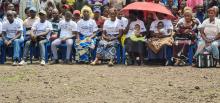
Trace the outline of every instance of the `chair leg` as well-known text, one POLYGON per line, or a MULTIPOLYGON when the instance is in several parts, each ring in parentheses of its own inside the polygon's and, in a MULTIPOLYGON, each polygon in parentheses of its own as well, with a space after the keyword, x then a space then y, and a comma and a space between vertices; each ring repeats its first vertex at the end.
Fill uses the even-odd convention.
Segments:
POLYGON ((192 65, 193 57, 193 45, 190 45, 189 47, 188 56, 189 60, 188 61, 189 65, 192 65))
POLYGON ((45 62, 48 63, 48 49, 50 48, 49 44, 45 44, 45 62))
POLYGON ((32 65, 32 63, 33 51, 33 47, 30 47, 30 61, 32 65))
POLYGON ((5 54, 5 48, 2 44, 1 49, 1 64, 4 64, 5 62, 6 55, 5 54))
POLYGON ((117 60, 117 64, 120 64, 121 56, 120 52, 121 54, 120 50, 121 52, 121 45, 119 44, 116 49, 117 51, 116 50, 117 60))
POLYGON ((169 64, 173 61, 172 60, 171 61, 173 53, 172 47, 168 46, 166 46, 166 59, 168 60, 169 64))
POLYGON ((126 55, 126 51, 125 47, 126 46, 122 47, 122 63, 125 64, 126 55))

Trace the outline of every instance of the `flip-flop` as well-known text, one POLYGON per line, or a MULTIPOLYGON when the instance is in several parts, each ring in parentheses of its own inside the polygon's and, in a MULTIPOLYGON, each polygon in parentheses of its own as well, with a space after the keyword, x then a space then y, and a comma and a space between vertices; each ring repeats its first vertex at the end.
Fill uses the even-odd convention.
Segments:
POLYGON ((115 65, 111 62, 109 62, 108 65, 110 67, 114 66, 115 65))
POLYGON ((93 65, 97 65, 101 64, 101 61, 95 62, 95 61, 89 64, 93 65))

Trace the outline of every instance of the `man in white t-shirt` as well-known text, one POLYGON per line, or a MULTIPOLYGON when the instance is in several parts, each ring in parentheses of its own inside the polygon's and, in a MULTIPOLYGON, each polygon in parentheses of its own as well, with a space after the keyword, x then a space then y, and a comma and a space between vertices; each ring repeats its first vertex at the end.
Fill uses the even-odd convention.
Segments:
POLYGON ((29 40, 30 38, 30 34, 31 28, 34 22, 38 21, 40 19, 38 18, 40 17, 36 16, 37 10, 35 7, 31 7, 29 10, 30 14, 30 18, 29 16, 28 18, 24 20, 23 25, 24 29, 26 29, 26 33, 24 34, 24 38, 25 40, 29 40))
POLYGON ((65 42, 67 46, 66 57, 64 63, 68 64, 70 59, 71 50, 72 50, 73 41, 72 37, 76 35, 77 31, 77 24, 73 21, 71 20, 72 16, 73 15, 69 12, 66 12, 65 15, 65 20, 61 20, 58 25, 59 25, 60 31, 60 33, 59 38, 58 38, 52 42, 51 48, 53 55, 53 59, 54 59, 52 63, 53 64, 57 64, 58 62, 57 50, 57 46, 64 42, 65 42))
POLYGON ((48 41, 50 37, 50 33, 53 28, 52 29, 52 24, 47 20, 46 19, 47 15, 46 17, 46 12, 43 10, 42 9, 39 13, 40 20, 36 21, 32 26, 30 36, 31 36, 31 40, 27 41, 25 45, 23 57, 23 59, 19 64, 19 65, 23 65, 27 64, 27 56, 30 46, 35 46, 30 44, 40 43, 39 44, 40 51, 41 63, 40 63, 43 67, 45 64, 45 45, 48 41))
POLYGON ((13 61, 14 61, 13 65, 17 65, 18 62, 20 58, 20 44, 24 41, 21 39, 19 39, 21 35, 22 31, 22 27, 23 28, 21 23, 14 19, 14 17, 13 10, 12 12, 11 10, 7 12, 7 18, 8 22, 4 22, 2 26, 3 27, 2 30, 2 34, 4 42, 4 43, 6 46, 7 47, 11 45, 12 45, 14 50, 13 53, 14 51, 13 56, 13 61))
POLYGON ((124 31, 127 26, 128 24, 128 19, 124 17, 123 16, 122 11, 121 13, 119 9, 118 12, 117 19, 118 19, 120 24, 123 28, 124 31))

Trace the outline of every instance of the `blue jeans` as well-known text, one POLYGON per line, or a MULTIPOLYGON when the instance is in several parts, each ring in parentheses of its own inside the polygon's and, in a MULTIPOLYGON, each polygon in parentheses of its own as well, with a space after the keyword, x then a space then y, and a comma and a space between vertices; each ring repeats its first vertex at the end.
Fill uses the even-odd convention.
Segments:
MULTIPOLYGON (((25 41, 22 39, 15 39, 12 43, 11 45, 13 46, 13 60, 19 60, 20 58, 21 44, 22 43, 25 41)), ((0 40, 0 44, 4 45, 2 44, 4 44, 4 40, 0 40)), ((6 40, 11 40, 8 38, 6 38, 6 40)))
MULTIPOLYGON (((45 60, 45 44, 49 41, 47 39, 43 40, 42 40, 36 43, 39 43, 40 55, 41 59, 44 60, 45 60)), ((27 57, 30 47, 31 46, 35 46, 35 44, 32 44, 30 40, 26 42, 25 45, 24 49, 23 58, 26 62, 27 59, 27 57)))
POLYGON ((0 57, 2 53, 2 49, 1 51, 3 44, 1 37, 0 40, 0 57))
POLYGON ((205 50, 206 50, 212 53, 214 58, 217 59, 219 59, 219 48, 218 48, 220 44, 220 40, 219 40, 212 42, 208 47, 206 44, 204 40, 200 40, 198 43, 198 47, 196 52, 194 56, 194 58, 198 56, 198 54, 204 51, 205 50))

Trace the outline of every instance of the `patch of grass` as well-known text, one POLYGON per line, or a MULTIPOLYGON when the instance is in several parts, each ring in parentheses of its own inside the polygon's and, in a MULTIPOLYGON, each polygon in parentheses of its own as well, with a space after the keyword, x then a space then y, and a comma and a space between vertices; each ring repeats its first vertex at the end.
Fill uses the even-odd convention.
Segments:
POLYGON ((24 70, 20 70, 15 73, 15 74, 8 76, 4 76, 0 77, 0 82, 16 82, 21 80, 28 75, 32 74, 36 74, 34 71, 29 69, 30 70, 26 69, 24 70))

